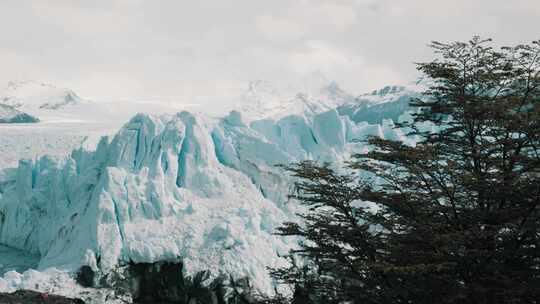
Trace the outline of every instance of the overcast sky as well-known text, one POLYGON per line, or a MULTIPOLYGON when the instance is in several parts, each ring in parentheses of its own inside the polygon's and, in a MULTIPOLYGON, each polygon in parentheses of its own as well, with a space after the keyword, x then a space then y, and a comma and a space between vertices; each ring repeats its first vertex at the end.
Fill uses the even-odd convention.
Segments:
POLYGON ((449 41, 470 39, 473 35, 492 37, 500 44, 513 44, 540 39, 540 0, 266 0, 211 0, 0 0, 0 86, 11 80, 34 79, 72 88, 82 96, 97 99, 140 98, 188 99, 207 96, 235 94, 251 80, 262 79, 279 82, 294 82, 313 73, 321 73, 353 92, 361 92, 389 84, 411 82, 418 76, 413 62, 431 59, 431 51, 425 46, 432 40, 449 41))

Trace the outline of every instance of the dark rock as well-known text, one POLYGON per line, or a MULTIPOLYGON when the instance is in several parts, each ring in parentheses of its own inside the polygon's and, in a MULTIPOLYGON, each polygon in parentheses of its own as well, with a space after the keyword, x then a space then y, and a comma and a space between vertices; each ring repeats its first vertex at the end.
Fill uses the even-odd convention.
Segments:
POLYGON ((19 290, 13 293, 0 293, 0 304, 65 304, 85 304, 81 299, 75 299, 67 298, 62 296, 54 295, 32 291, 26 290, 19 290))
POLYGON ((79 270, 76 275, 76 279, 77 283, 84 287, 94 287, 95 285, 95 273, 90 266, 84 265, 79 270))
POLYGON ((164 303, 171 302, 177 302, 184 297, 181 289, 182 283, 182 262, 157 262, 155 263, 136 263, 130 264, 129 270, 130 276, 135 283, 136 287, 134 291, 133 298, 136 303, 144 303, 148 301, 159 301, 164 303))

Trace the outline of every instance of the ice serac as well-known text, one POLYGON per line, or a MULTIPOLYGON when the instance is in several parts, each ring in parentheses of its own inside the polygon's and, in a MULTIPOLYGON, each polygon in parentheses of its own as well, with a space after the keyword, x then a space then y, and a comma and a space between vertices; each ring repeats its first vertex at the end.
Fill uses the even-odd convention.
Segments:
POLYGON ((38 268, 59 267, 73 270, 84 264, 106 271, 123 262, 150 262, 181 257, 188 272, 211 269, 215 274, 222 273, 250 277, 255 286, 263 292, 272 293, 273 284, 266 267, 275 267, 286 263, 280 256, 291 248, 293 242, 272 234, 275 227, 294 216, 297 206, 286 203, 291 183, 278 165, 306 159, 325 161, 339 161, 362 148, 363 143, 357 141, 373 134, 400 140, 403 135, 393 128, 392 120, 379 124, 357 123, 333 109, 310 116, 296 115, 247 122, 238 111, 218 119, 182 112, 170 117, 160 117, 143 114, 136 115, 111 139, 104 137, 93 152, 75 149, 66 160, 59 162, 46 157, 31 161, 21 161, 18 168, 0 179, 0 244, 26 252, 39 260, 38 268))

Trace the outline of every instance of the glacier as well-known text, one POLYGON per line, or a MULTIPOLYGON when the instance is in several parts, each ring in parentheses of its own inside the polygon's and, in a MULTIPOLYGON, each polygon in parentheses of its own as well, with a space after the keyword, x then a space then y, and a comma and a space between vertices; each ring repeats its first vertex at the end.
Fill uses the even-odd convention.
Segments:
POLYGON ((81 147, 94 150, 102 135, 115 135, 123 124, 138 112, 146 112, 158 114, 173 113, 183 110, 188 107, 181 104, 177 105, 159 104, 154 102, 133 100, 128 101, 108 100, 91 101, 78 95, 71 89, 59 87, 39 81, 25 81, 21 82, 9 82, 5 88, 0 90, 0 171, 6 168, 17 167, 19 159, 35 159, 43 155, 47 155, 55 159, 63 159, 73 150, 81 147), (26 122, 16 124, 10 122, 26 122), (38 122, 30 124, 31 120, 38 122))
MULTIPOLYGON (((54 153, 48 142, 42 156, 19 160, 17 166, 0 166, 0 255, 4 262, 0 265, 0 292, 27 288, 69 296, 84 294, 99 298, 96 292, 77 286, 71 274, 84 264, 105 274, 128 262, 150 262, 181 258, 187 274, 209 269, 215 276, 223 274, 250 278, 255 288, 266 294, 273 294, 275 285, 267 271, 267 267, 279 267, 287 264, 283 257, 297 241, 273 235, 274 229, 284 221, 293 219, 302 207, 288 199, 293 181, 280 166, 307 159, 340 164, 353 154, 370 149, 361 141, 369 135, 415 143, 393 123, 411 119, 410 109, 402 105, 416 94, 415 88, 394 86, 356 97, 344 92, 334 83, 324 86, 316 96, 297 94, 288 100, 264 83, 258 82, 251 85, 241 102, 241 106, 225 115, 213 116, 186 111, 175 114, 136 114, 113 135, 99 137, 94 134, 91 145, 82 148, 80 141, 85 129, 70 142, 60 138, 61 151, 54 153)), ((54 110, 40 109, 40 113, 76 113, 96 109, 95 114, 103 116, 103 109, 90 102, 54 110)), ((88 128, 114 130, 113 123, 99 127, 102 122, 97 121, 88 128)), ((63 130, 60 123, 46 123, 46 130, 63 130)), ((3 128, 5 139, 16 140, 9 129, 3 128)), ((8 141, 5 149, 11 149, 8 141)))
POLYGON ((250 277, 256 288, 266 293, 272 293, 274 285, 265 268, 286 265, 281 257, 294 245, 294 241, 272 235, 273 230, 285 220, 293 218, 298 206, 286 202, 291 181, 277 165, 307 159, 338 162, 361 148, 358 141, 368 135, 375 135, 396 139, 407 140, 389 121, 376 125, 354 122, 334 109, 315 115, 310 119, 292 114, 276 121, 269 119, 244 122, 240 112, 233 111, 227 116, 219 119, 183 112, 172 116, 136 115, 113 138, 103 137, 95 151, 75 150, 62 162, 44 156, 36 160, 21 160, 18 167, 4 175, 0 184, 0 243, 39 258, 36 269, 60 268, 73 271, 84 264, 106 272, 122 262, 150 262, 181 257, 188 273, 203 270, 250 277))

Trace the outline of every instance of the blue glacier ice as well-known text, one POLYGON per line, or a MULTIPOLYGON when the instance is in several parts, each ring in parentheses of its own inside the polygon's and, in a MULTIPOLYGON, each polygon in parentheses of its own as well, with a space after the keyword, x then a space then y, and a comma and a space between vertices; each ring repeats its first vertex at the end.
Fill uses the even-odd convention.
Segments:
MULTIPOLYGON (((214 274, 222 273, 250 277, 256 288, 265 293, 272 293, 274 285, 267 272, 267 267, 276 267, 287 263, 281 256, 294 246, 294 241, 273 235, 274 228, 286 220, 293 219, 299 206, 287 201, 292 181, 278 165, 308 159, 332 162, 340 162, 367 147, 360 141, 370 135, 410 142, 401 130, 394 128, 394 119, 384 117, 375 123, 355 120, 355 116, 345 114, 334 108, 302 115, 294 114, 255 120, 244 119, 242 112, 233 111, 225 117, 215 118, 184 112, 171 116, 135 115, 113 138, 103 137, 94 151, 76 149, 64 161, 57 161, 45 156, 32 160, 21 160, 18 167, 0 176, 0 244, 19 250, 35 258, 38 270, 57 268, 74 271, 83 264, 106 272, 124 261, 150 262, 171 258, 182 257, 187 272, 211 269, 214 274)), ((397 118, 404 119, 411 115, 404 112, 397 118)), ((0 285, 10 286, 5 279, 0 279, 0 285)))

